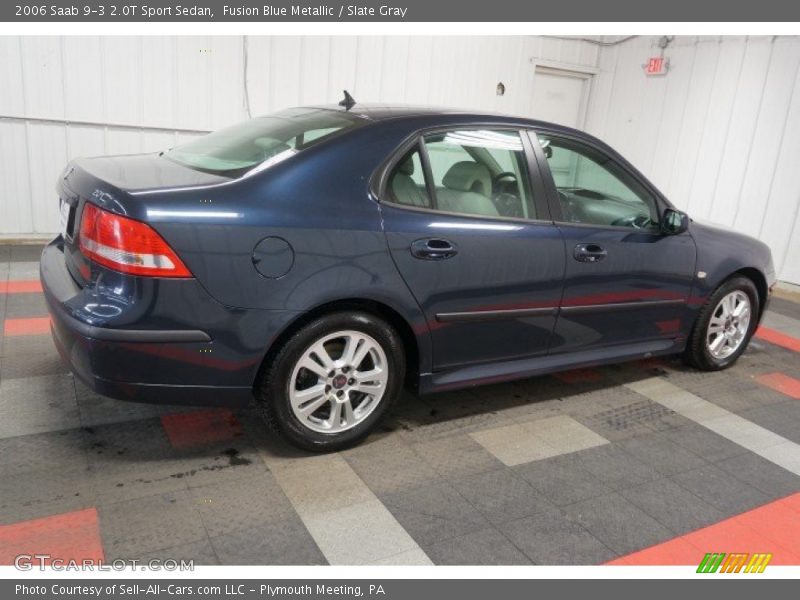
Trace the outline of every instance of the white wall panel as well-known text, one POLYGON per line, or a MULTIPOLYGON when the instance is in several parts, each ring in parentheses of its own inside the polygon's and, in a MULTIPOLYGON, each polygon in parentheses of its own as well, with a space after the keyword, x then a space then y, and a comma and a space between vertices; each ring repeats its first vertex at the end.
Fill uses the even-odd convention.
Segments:
POLYGON ((655 182, 677 206, 687 210, 694 218, 710 220, 758 237, 770 245, 780 279, 800 283, 800 254, 798 214, 800 203, 800 179, 795 175, 800 161, 797 116, 800 111, 800 37, 676 37, 664 52, 671 62, 670 72, 664 77, 647 77, 641 69, 647 58, 658 54, 657 37, 642 37, 616 46, 602 49, 588 112, 587 130, 607 140, 655 182))
POLYGON ((605 48, 582 40, 528 36, 456 37, 449 36, 283 37, 204 37, 7 37, 0 39, 0 234, 48 233, 56 229, 53 184, 68 157, 160 150, 245 118, 248 99, 253 116, 296 105, 337 102, 346 88, 359 100, 454 106, 536 116, 532 103, 536 63, 592 72, 585 128, 610 143, 646 173, 678 205, 694 215, 732 226, 761 237, 771 245, 782 278, 800 283, 800 180, 795 176, 800 159, 800 82, 800 37, 676 37, 666 50, 672 68, 665 77, 646 78, 641 68, 649 56, 658 54, 657 37, 640 37, 605 48), (496 96, 495 87, 501 80, 507 88, 504 96, 496 96))

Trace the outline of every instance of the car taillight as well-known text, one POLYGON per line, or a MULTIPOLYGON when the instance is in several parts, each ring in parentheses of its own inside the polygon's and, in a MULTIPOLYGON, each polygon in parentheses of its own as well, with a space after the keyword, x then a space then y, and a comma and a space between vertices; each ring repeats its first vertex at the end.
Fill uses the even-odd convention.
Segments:
POLYGON ((191 273, 164 239, 151 227, 144 223, 103 210, 92 204, 85 203, 82 214, 79 237, 79 245, 82 253, 91 260, 116 271, 143 276, 182 278, 192 277, 191 273))

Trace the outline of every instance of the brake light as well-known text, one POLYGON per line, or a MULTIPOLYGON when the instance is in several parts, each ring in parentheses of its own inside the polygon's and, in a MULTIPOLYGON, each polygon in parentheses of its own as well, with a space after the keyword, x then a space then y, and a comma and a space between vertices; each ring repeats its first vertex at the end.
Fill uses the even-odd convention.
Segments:
POLYGON ((91 260, 116 271, 143 276, 182 278, 192 277, 191 273, 164 239, 151 227, 144 223, 103 210, 92 204, 86 203, 83 209, 79 237, 79 245, 82 253, 91 260))

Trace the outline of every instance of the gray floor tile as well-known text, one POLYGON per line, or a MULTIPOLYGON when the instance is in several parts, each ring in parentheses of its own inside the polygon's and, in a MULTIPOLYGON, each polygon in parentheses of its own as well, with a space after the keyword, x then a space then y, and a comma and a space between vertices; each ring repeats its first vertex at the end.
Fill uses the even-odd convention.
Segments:
POLYGON ((608 493, 612 490, 587 470, 582 467, 579 460, 573 455, 564 455, 513 467, 515 472, 527 481, 535 489, 555 505, 562 506, 608 493))
POLYGON ((450 485, 443 483, 429 485, 407 491, 381 496, 383 503, 401 525, 414 539, 419 545, 425 547, 436 542, 473 532, 488 527, 490 523, 450 485))
POLYGON ((671 479, 680 485, 719 510, 727 516, 735 515, 768 502, 771 498, 762 492, 732 476, 728 472, 724 471, 713 465, 707 465, 698 469, 674 475, 671 479))
POLYGON ((707 462, 696 455, 663 437, 647 436, 619 442, 619 446, 638 460, 650 466, 663 475, 670 475, 703 466, 707 462))
POLYGON ((493 525, 535 514, 553 508, 553 505, 540 494, 521 477, 515 474, 511 469, 504 468, 452 481, 453 487, 489 520, 493 525))
POLYGON ((71 429, 79 426, 79 417, 71 375, 64 374, 20 379, 0 380, 0 438, 71 429))
POLYGON ((358 452, 342 454, 353 469, 376 495, 387 494, 414 488, 439 481, 441 476, 434 467, 430 465, 425 457, 419 455, 407 445, 394 445, 384 448, 365 447, 357 448, 358 452))
POLYGON ((660 477, 659 473, 653 468, 632 456, 616 445, 606 445, 574 454, 580 465, 609 487, 619 489, 640 484, 660 477))
POLYGON ((499 460, 473 439, 465 434, 430 441, 415 443, 411 446, 414 451, 425 459, 428 464, 435 469, 440 476, 447 479, 453 479, 502 468, 503 464, 499 460))
POLYGON ((274 521, 245 529, 237 530, 211 539, 211 544, 221 564, 228 565, 323 565, 327 564, 323 555, 298 518, 274 521))
POLYGON ((160 561, 162 565, 166 561, 188 562, 191 561, 195 567, 202 566, 218 565, 219 561, 209 539, 202 540, 181 545, 173 546, 159 550, 145 553, 136 558, 143 564, 147 565, 149 561, 160 561))
POLYGON ((41 470, 3 476, 0 497, 0 524, 8 524, 77 510, 94 506, 96 502, 93 483, 87 468, 67 467, 62 469, 41 470))
POLYGON ((530 560, 500 532, 493 528, 489 528, 432 544, 424 549, 433 562, 438 565, 518 565, 531 564, 530 560))
POLYGON ((191 497, 187 491, 181 491, 125 501, 99 507, 100 529, 107 560, 136 557, 143 554, 168 547, 202 541, 208 538, 197 509, 196 500, 191 497))
POLYGON ((296 517, 294 509, 271 474, 265 471, 258 476, 232 483, 219 483, 191 489, 190 493, 195 500, 198 512, 210 537, 214 537, 266 523, 296 517))
POLYGON ((599 540, 583 527, 565 516, 558 509, 518 520, 508 522, 500 526, 500 530, 537 565, 588 565, 601 564, 616 557, 616 553, 599 540))
POLYGON ((687 450, 709 462, 715 462, 744 454, 748 451, 741 446, 721 436, 698 424, 693 424, 658 434, 676 445, 687 450))
POLYGON ((739 415, 796 443, 800 443, 800 402, 793 399, 787 401, 744 411, 739 415))
POLYGON ((47 353, 27 355, 12 355, 4 357, 0 362, 0 379, 4 380, 51 375, 64 374, 68 373, 68 369, 54 349, 51 353, 47 353))
POLYGON ((621 491, 621 495, 657 520, 676 534, 683 534, 721 520, 727 516, 706 502, 669 479, 661 479, 621 491))
POLYGON ((68 430, 0 439, 0 472, 0 479, 7 476, 39 471, 89 468, 88 453, 91 444, 88 433, 81 429, 68 430))
POLYGON ((767 460, 749 452, 739 457, 736 457, 717 462, 716 465, 741 481, 756 488, 764 493, 772 499, 788 495, 800 491, 800 477, 797 476, 767 460))
MULTIPOLYGON (((44 295, 40 293, 26 293, 24 294, 9 294, 7 298, 6 307, 6 318, 21 318, 42 317, 48 315, 48 310, 44 295)), ((55 346, 52 354, 56 354, 55 346)))
POLYGON ((675 536, 670 530, 645 512, 618 494, 614 493, 571 505, 563 509, 568 517, 583 527, 610 549, 621 555, 661 542, 675 536))

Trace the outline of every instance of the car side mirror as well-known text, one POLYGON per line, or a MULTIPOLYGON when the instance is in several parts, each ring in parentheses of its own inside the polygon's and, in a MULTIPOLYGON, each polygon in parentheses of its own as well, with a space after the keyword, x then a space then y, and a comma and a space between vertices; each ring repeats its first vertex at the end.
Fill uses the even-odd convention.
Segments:
POLYGON ((664 210, 660 224, 661 232, 667 235, 677 235, 685 232, 688 230, 689 222, 689 218, 686 213, 670 208, 664 210))

